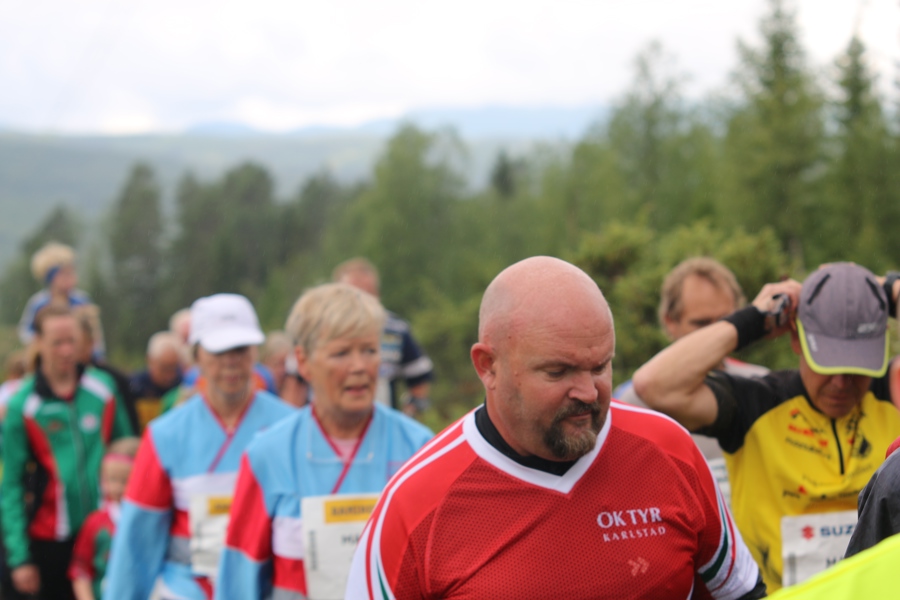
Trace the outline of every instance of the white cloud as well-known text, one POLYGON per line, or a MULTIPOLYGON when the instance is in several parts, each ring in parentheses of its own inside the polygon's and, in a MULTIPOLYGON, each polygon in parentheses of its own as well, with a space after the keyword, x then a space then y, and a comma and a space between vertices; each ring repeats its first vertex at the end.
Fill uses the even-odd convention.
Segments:
MULTIPOLYGON (((199 121, 233 119, 266 129, 284 130, 315 123, 348 125, 428 106, 531 105, 571 106, 605 102, 622 92, 630 78, 630 65, 637 51, 652 39, 660 39, 691 79, 690 92, 696 95, 723 84, 736 62, 735 42, 738 36, 753 42, 759 17, 767 10, 762 0, 711 2, 707 0, 589 0, 380 0, 333 0, 326 2, 271 0, 155 0, 151 2, 32 0, 0 1, 0 125, 42 130, 123 132, 143 129, 178 129, 199 121)), ((803 39, 816 66, 827 67, 850 39, 859 2, 798 0, 803 39)), ((892 60, 897 57, 900 10, 892 0, 868 0, 859 26, 884 81, 893 79, 892 60)))

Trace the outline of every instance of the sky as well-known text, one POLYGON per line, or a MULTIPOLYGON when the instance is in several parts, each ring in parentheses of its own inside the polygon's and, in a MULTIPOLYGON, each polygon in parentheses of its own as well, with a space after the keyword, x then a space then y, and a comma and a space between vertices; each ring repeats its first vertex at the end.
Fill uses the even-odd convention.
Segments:
MULTIPOLYGON (((235 122, 265 131, 282 132, 315 125, 354 126, 371 120, 397 118, 413 110, 435 108, 603 106, 622 94, 631 79, 634 56, 652 40, 659 40, 688 80, 685 91, 695 98, 724 87, 737 62, 736 40, 758 45, 758 22, 768 9, 766 0, 251 0, 0 0, 0 128, 46 133, 87 133, 118 134, 180 131, 200 123, 235 122)), ((900 3, 895 0, 793 0, 809 62, 824 75, 856 29, 869 47, 873 66, 882 73, 882 88, 889 91, 895 62, 900 60, 900 3)))

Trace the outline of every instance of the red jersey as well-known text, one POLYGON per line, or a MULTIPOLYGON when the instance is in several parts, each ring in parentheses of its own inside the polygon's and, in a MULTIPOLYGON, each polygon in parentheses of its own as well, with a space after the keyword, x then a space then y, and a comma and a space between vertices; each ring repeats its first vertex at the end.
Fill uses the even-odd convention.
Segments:
POLYGON ((687 432, 668 417, 613 401, 594 449, 560 476, 525 467, 490 445, 476 428, 474 411, 446 430, 409 460, 387 485, 359 543, 348 584, 346 599, 502 599, 687 598, 737 598, 755 589, 759 572, 731 519, 706 462, 687 432))

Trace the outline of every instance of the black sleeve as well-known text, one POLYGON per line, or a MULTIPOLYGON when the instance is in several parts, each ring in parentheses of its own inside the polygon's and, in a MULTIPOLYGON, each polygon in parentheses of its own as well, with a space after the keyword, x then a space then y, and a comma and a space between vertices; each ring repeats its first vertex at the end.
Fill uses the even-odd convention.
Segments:
POLYGON ((859 519, 849 542, 845 557, 849 557, 873 546, 890 536, 900 532, 900 452, 894 452, 877 470, 859 496, 858 503, 859 519))
POLYGON ((746 434, 757 419, 766 412, 785 400, 802 392, 802 384, 799 380, 799 374, 793 371, 772 373, 761 378, 747 378, 728 374, 722 371, 713 371, 705 378, 705 383, 714 394, 718 407, 716 420, 711 425, 697 429, 695 433, 715 438, 725 452, 734 453, 742 447, 746 434), (790 388, 800 385, 799 392, 790 388), (797 381, 792 381, 795 376, 797 381))
POLYGON ((414 387, 422 383, 433 381, 433 366, 430 359, 421 348, 408 329, 402 333, 401 374, 408 388, 414 387))

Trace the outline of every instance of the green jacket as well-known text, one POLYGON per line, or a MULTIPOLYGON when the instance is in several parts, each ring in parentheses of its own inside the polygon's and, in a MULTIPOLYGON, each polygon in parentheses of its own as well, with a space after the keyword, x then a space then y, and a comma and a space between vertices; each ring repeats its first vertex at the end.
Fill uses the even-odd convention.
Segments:
POLYGON ((0 517, 9 568, 14 568, 30 561, 29 539, 68 541, 76 535, 83 521, 100 503, 99 479, 101 462, 107 445, 112 440, 133 434, 121 400, 115 394, 115 384, 107 373, 88 367, 82 372, 75 395, 70 401, 55 397, 40 372, 26 380, 10 402, 3 426, 3 452, 4 468, 0 493, 0 517))

